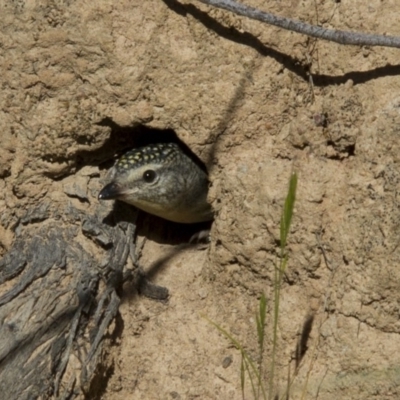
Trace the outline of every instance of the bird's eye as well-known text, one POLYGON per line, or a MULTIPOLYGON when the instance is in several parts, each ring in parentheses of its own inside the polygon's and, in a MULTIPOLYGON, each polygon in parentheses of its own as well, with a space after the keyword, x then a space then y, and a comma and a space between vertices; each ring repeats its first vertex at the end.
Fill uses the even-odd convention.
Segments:
POLYGON ((146 170, 143 174, 143 180, 148 183, 153 183, 156 177, 156 172, 153 170, 146 170))

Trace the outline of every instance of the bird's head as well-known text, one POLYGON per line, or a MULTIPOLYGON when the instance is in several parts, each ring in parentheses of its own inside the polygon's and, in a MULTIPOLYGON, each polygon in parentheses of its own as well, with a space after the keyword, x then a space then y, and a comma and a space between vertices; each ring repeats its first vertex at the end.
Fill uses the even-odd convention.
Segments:
POLYGON ((206 203, 208 184, 207 176, 189 157, 184 154, 176 143, 159 143, 131 150, 122 156, 110 171, 108 178, 109 182, 100 192, 98 197, 102 200, 118 199, 123 201, 152 214, 177 222, 195 222, 212 219, 211 209, 207 203, 209 216, 194 216, 195 206, 190 205, 190 197, 194 190, 199 190, 204 198, 203 202, 206 203))

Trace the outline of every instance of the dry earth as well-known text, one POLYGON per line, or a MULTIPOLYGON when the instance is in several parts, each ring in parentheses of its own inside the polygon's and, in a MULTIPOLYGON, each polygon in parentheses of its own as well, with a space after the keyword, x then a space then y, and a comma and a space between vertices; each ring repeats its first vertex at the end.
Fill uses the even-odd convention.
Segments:
MULTIPOLYGON (((209 198, 217 214, 211 230, 211 244, 206 248, 180 246, 169 239, 172 227, 160 220, 144 218, 150 238, 139 235, 140 264, 153 271, 153 281, 170 289, 171 296, 167 304, 156 302, 125 289, 116 341, 104 355, 101 382, 86 398, 111 400, 134 399, 240 399, 240 355, 203 316, 217 322, 239 339, 253 355, 257 347, 254 314, 262 291, 268 298, 266 366, 270 357, 273 265, 277 262, 280 215, 291 171, 296 170, 299 177, 298 194, 291 234, 288 271, 282 289, 276 391, 283 396, 288 376, 294 376, 295 350, 308 317, 314 317, 305 354, 291 388, 290 399, 400 399, 400 256, 399 201, 400 69, 398 49, 346 47, 309 38, 242 18, 194 2, 169 0, 125 1, 2 1, 0 27, 1 94, 0 99, 0 210, 0 256, 13 246, 15 221, 45 198, 62 208, 71 201, 84 212, 96 203, 101 181, 114 155, 130 147, 141 128, 171 129, 207 164, 211 182, 209 198), (74 184, 89 189, 87 203, 78 201, 74 184)), ((267 2, 248 0, 247 4, 285 16, 338 29, 399 35, 400 1, 316 0, 267 2)))

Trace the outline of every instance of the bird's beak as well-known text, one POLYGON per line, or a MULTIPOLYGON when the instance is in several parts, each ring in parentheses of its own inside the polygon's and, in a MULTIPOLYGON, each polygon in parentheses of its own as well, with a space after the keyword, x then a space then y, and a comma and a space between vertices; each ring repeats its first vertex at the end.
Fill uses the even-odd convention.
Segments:
POLYGON ((108 200, 117 199, 122 194, 119 185, 113 182, 112 182, 108 184, 99 192, 98 199, 103 200, 108 200))

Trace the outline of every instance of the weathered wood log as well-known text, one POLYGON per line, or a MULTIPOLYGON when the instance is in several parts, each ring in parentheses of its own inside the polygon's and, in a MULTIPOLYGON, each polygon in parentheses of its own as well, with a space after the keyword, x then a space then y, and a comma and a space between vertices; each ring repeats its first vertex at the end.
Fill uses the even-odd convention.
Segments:
POLYGON ((125 265, 129 256, 134 257, 134 240, 136 212, 129 206, 118 204, 106 218, 96 215, 88 215, 72 206, 60 210, 47 204, 42 204, 19 221, 13 246, 0 262, 0 391, 2 398, 15 399, 58 398, 62 399, 82 397, 90 391, 106 341, 110 325, 117 315, 125 265), (99 262, 99 254, 104 254, 104 260, 99 262))

